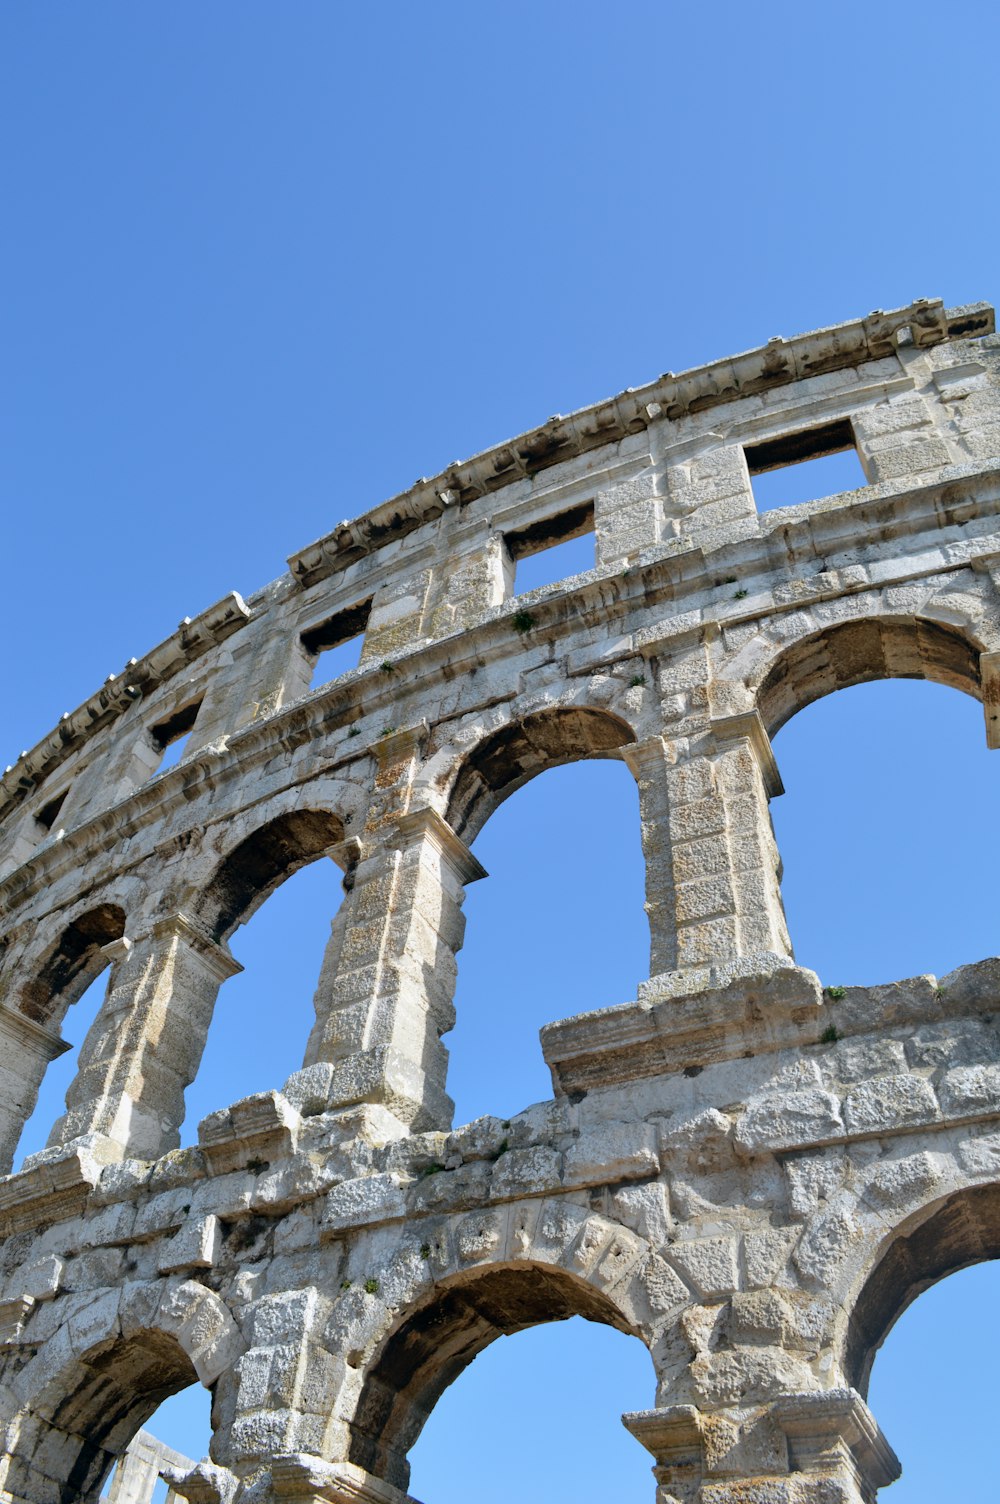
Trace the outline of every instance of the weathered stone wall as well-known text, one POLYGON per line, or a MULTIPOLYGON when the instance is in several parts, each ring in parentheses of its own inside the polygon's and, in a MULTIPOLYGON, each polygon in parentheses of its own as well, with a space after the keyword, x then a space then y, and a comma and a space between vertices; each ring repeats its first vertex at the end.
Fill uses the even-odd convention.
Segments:
POLYGON ((980 697, 990 746, 1000 745, 1000 349, 990 308, 922 302, 655 382, 533 432, 415 488, 291 557, 289 573, 246 602, 231 595, 106 685, 0 779, 1 1146, 8 1168, 68 1007, 105 967, 108 989, 48 1148, 0 1182, 0 1499, 17 1504, 95 1500, 109 1468, 166 1395, 197 1381, 213 1391, 212 1458, 172 1483, 180 1498, 248 1503, 404 1499, 408 1450, 441 1390, 499 1333, 578 1312, 641 1337, 658 1375, 650 1409, 625 1421, 654 1457, 659 1504, 860 1504, 893 1476, 896 1462, 863 1401, 872 1353, 913 1293, 955 1267, 1000 1253, 1000 961, 870 989, 827 989, 792 960, 767 801, 782 790, 768 736, 814 697, 871 678, 918 675, 980 697), (556 1095, 512 1118, 453 1127, 446 1061, 465 884, 484 875, 467 845, 502 800, 545 767, 583 757, 621 757, 639 784, 652 966, 636 1002, 551 1024, 542 1035, 556 1095), (178 1151, 178 1130, 219 989, 236 969, 227 938, 292 871, 329 855, 346 873, 300 1072, 200 1123, 198 1148, 178 1151), (870 483, 858 491, 757 515, 750 468, 854 442, 870 483), (512 599, 513 560, 541 544, 594 527, 595 570, 512 599), (310 693, 317 651, 364 627, 361 667, 310 693), (164 744, 191 729, 179 764, 157 775, 164 744))

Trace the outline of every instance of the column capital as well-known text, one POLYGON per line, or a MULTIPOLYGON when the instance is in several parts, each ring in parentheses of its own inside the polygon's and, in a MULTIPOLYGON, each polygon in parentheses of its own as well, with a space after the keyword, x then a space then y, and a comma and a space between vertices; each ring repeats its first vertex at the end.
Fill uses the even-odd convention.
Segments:
MULTIPOLYGON (((763 1476, 781 1477, 790 1473, 815 1478, 847 1477, 857 1481, 865 1498, 873 1498, 876 1491, 900 1477, 901 1466, 866 1404, 853 1388, 780 1395, 756 1412, 758 1420, 770 1421, 779 1443, 777 1453, 770 1447, 763 1476)), ((728 1412, 705 1413, 691 1404, 624 1414, 623 1423, 656 1460, 658 1480, 665 1483, 684 1482, 696 1486, 706 1477, 721 1478, 711 1461, 709 1441, 728 1412)), ((730 1462, 724 1479, 733 1489, 733 1499, 742 1498, 742 1480, 733 1475, 730 1462)), ((747 1425, 747 1415, 729 1414, 735 1441, 747 1425)), ((759 1474, 762 1457, 758 1456, 754 1473, 759 1474)), ((748 1438, 757 1424, 751 1416, 748 1438)), ((745 1457, 750 1464, 753 1448, 745 1457)))
POLYGON ((401 849, 406 849, 426 839, 449 863, 464 885, 487 876, 486 870, 473 855, 467 846, 438 812, 430 806, 424 806, 398 816, 395 821, 396 840, 389 839, 401 849))
POLYGON ((667 757, 667 744, 664 736, 654 735, 642 741, 625 744, 619 749, 621 758, 629 768, 637 780, 650 769, 662 766, 667 757))
POLYGON ((858 1392, 850 1388, 784 1395, 772 1402, 771 1414, 787 1438, 791 1467, 806 1472, 816 1472, 836 1466, 838 1456, 846 1450, 864 1485, 872 1492, 895 1481, 901 1474, 900 1463, 871 1412, 858 1392))
POLYGON ((350 1462, 330 1463, 308 1454, 296 1453, 274 1457, 271 1468, 274 1504, 415 1504, 408 1494, 350 1462))
POLYGON ((782 794, 784 789, 773 753, 769 737, 758 710, 753 709, 735 714, 714 718, 710 722, 710 728, 717 745, 723 747, 730 743, 742 740, 748 741, 758 761, 768 797, 773 798, 782 794))
POLYGON ((243 966, 232 955, 228 947, 214 940, 188 915, 181 910, 163 917, 152 923, 150 934, 157 939, 176 939, 181 941, 193 952, 198 955, 208 971, 221 982, 243 971, 243 966))
POLYGON ((46 1062, 56 1059, 71 1048, 71 1044, 44 1026, 5 1002, 0 1002, 0 1034, 31 1051, 46 1062))

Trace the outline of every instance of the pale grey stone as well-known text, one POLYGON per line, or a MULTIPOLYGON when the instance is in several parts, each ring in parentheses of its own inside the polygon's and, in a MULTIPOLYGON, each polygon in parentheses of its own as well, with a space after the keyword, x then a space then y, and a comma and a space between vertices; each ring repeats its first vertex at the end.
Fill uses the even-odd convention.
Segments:
POLYGON ((960 1066, 945 1073, 938 1088, 938 1096, 943 1114, 952 1117, 991 1115, 1000 1112, 1000 1065, 982 1065, 960 1066))
POLYGON ((912 1123, 926 1122, 937 1116, 937 1105, 931 1085, 918 1077, 900 1074, 868 1081, 853 1088, 845 1098, 844 1109, 845 1119, 850 1130, 859 1133, 892 1131, 912 1123))
POLYGON ((735 1136, 735 1143, 747 1153, 788 1148, 841 1137, 845 1134, 838 1099, 834 1093, 818 1089, 806 1089, 758 1099, 750 1103, 738 1121, 735 1136))

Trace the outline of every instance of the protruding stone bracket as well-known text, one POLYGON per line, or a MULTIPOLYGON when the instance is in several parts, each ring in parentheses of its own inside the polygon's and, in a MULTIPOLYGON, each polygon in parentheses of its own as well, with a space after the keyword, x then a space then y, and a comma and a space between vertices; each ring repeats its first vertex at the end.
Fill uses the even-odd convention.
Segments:
POLYGON ((665 749, 668 745, 662 736, 653 736, 641 742, 624 744, 619 750, 619 755, 638 782, 647 772, 655 774, 662 765, 666 756, 665 749))
POLYGON ((133 941, 124 935, 100 947, 101 954, 105 957, 109 964, 114 965, 126 959, 132 949, 133 941))
POLYGON ((981 689, 986 728, 987 747, 992 750, 1000 749, 1000 652, 980 653, 979 662, 981 689))
POLYGON ((772 799, 784 793, 784 788, 768 735, 759 712, 754 709, 747 711, 714 719, 710 723, 712 735, 720 749, 726 745, 741 740, 748 741, 757 759, 768 798, 772 799))
POLYGON ((169 1497, 188 1501, 188 1504, 230 1504, 237 1492, 238 1480, 229 1470, 203 1460, 187 1470, 171 1465, 164 1466, 160 1471, 160 1475, 168 1485, 170 1492, 169 1497))
POLYGON ((820 1392, 781 1395, 755 1416, 703 1412, 690 1404, 623 1415, 623 1424, 656 1459, 655 1476, 668 1497, 691 1498, 704 1479, 718 1479, 711 1496, 722 1504, 746 1499, 748 1484, 795 1475, 848 1485, 851 1490, 836 1497, 873 1500, 876 1490, 900 1477, 900 1464, 860 1395, 851 1388, 820 1392), (733 1476, 731 1448, 718 1448, 719 1435, 729 1429, 734 1441, 743 1433, 748 1437, 763 1424, 778 1444, 762 1454, 759 1446, 748 1451, 747 1462, 757 1452, 753 1479, 733 1476))
POLYGON ((654 1475, 659 1485, 667 1490, 680 1489, 682 1497, 690 1497, 704 1475, 704 1447, 702 1437, 702 1415, 694 1406, 684 1405, 655 1410, 625 1413, 622 1417, 622 1423, 655 1459, 654 1475))
POLYGON ((486 869, 481 865, 466 845, 437 811, 430 807, 421 807, 398 817, 396 821, 397 841, 393 842, 403 851, 425 840, 448 862, 460 882, 465 885, 488 876, 486 869))
POLYGON ((306 1453, 278 1455, 272 1462, 273 1504, 417 1504, 410 1496, 355 1464, 347 1462, 328 1463, 306 1453))
POLYGON ((220 983, 241 972, 245 969, 232 955, 227 947, 214 940, 192 919, 181 910, 154 922, 151 932, 158 939, 179 939, 198 955, 205 967, 220 983))
POLYGON ((48 1063, 65 1053, 71 1048, 71 1044, 19 1010, 11 1007, 5 1002, 0 1002, 0 1040, 21 1046, 48 1063))
POLYGON ((896 1480, 902 1472, 899 1461, 862 1397, 853 1389, 784 1395, 772 1404, 771 1413, 788 1440, 789 1461, 791 1469, 808 1473, 837 1472, 849 1458, 863 1491, 870 1494, 896 1480))

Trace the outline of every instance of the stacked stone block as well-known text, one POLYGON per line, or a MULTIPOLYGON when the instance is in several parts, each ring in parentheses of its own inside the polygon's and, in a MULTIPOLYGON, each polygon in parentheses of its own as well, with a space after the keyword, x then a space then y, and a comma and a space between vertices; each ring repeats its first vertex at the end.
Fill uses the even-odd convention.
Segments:
POLYGON ((793 962, 768 801, 782 792, 769 737, 812 698, 869 678, 922 676, 981 698, 989 745, 1000 745, 1000 400, 992 309, 922 301, 639 387, 448 469, 292 555, 287 575, 251 597, 228 596, 113 678, 0 778, 0 1021, 5 1169, 73 1002, 103 965, 108 990, 47 1149, 0 1179, 0 1499, 10 1504, 90 1502, 164 1396, 197 1381, 212 1390, 211 1456, 169 1467, 173 1494, 199 1504, 406 1504, 409 1449, 442 1388, 498 1334, 577 1313, 637 1336, 652 1357, 650 1408, 624 1421, 651 1456, 658 1504, 869 1504, 898 1466, 863 1398, 873 1353, 913 1293, 960 1264, 1000 1254, 1000 970, 993 960, 876 989, 829 988, 793 962), (595 755, 623 759, 638 783, 652 961, 634 1002, 552 1022, 541 1035, 555 1095, 510 1118, 453 1126, 446 1070, 465 885, 484 876, 468 846, 498 804, 547 767, 595 755), (296 1074, 203 1120, 194 1149, 177 1150, 185 1087, 197 1072, 217 993, 235 969, 227 940, 288 874, 326 857, 343 868, 345 889, 315 994, 316 1022, 296 1074), (747 453, 806 452, 853 436, 869 484, 758 515, 747 453), (514 563, 525 550, 593 525, 596 569, 515 598, 514 563), (318 649, 366 617, 360 667, 310 691, 318 649), (178 765, 158 771, 165 739, 179 726, 191 731, 178 765))

